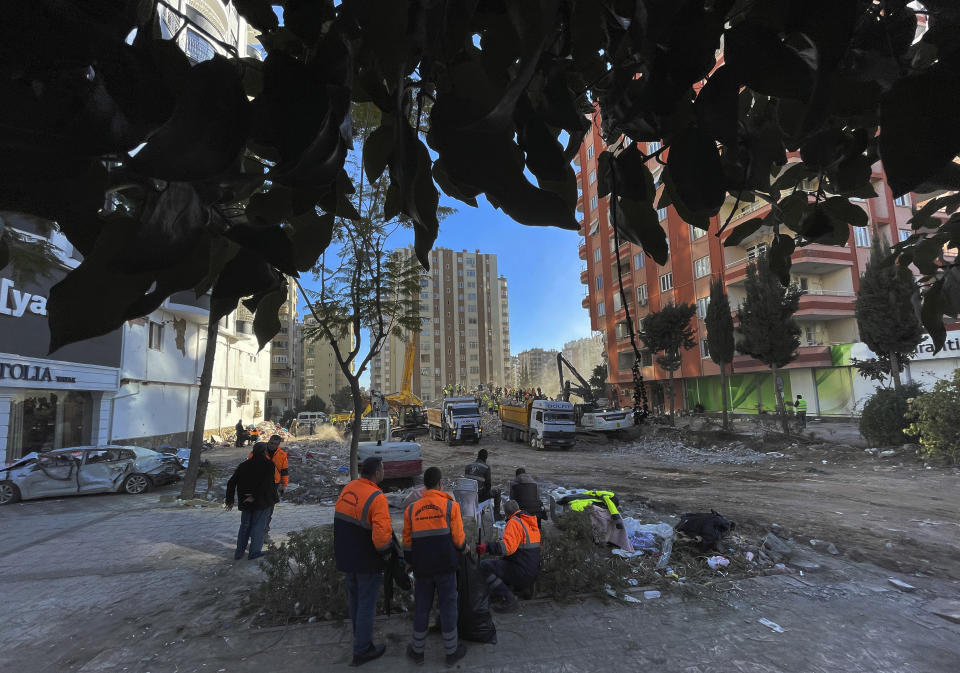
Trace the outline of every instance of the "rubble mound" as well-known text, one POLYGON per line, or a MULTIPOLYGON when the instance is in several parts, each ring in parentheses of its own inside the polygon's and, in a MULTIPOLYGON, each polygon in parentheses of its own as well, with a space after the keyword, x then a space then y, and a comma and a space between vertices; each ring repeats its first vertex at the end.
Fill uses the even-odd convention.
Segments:
POLYGON ((775 458, 783 458, 784 454, 775 452, 763 453, 753 450, 741 441, 722 442, 705 447, 699 447, 684 441, 683 436, 670 436, 655 435, 644 437, 634 442, 611 447, 610 455, 642 455, 656 458, 665 462, 679 464, 699 463, 714 464, 756 464, 775 458))

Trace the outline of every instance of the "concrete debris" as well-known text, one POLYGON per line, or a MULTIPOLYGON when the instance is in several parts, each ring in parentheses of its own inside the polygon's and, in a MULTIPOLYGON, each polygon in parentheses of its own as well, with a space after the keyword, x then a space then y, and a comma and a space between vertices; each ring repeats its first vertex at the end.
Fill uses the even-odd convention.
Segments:
POLYGON ((779 452, 763 453, 753 450, 740 441, 700 448, 685 442, 682 436, 645 436, 640 441, 615 447, 611 452, 612 455, 641 455, 653 457, 668 463, 681 464, 697 463, 716 464, 754 464, 786 456, 779 452))
POLYGON ((832 555, 839 555, 839 551, 837 547, 832 543, 830 543, 827 547, 827 552, 832 555))
POLYGON ((656 590, 648 590, 643 593, 644 599, 655 599, 661 597, 661 592, 656 590))
POLYGON ((890 449, 879 452, 879 457, 883 458, 892 457, 897 455, 897 451, 890 449))
POLYGON ((768 550, 774 554, 790 558, 794 551, 793 546, 782 540, 772 533, 768 533, 763 540, 763 546, 768 550))

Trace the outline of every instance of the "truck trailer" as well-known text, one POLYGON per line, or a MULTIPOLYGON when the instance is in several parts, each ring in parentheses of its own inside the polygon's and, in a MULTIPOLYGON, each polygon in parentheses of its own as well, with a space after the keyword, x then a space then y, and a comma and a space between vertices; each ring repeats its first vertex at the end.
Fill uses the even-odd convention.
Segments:
POLYGON ((526 443, 537 450, 550 449, 568 449, 576 443, 576 428, 573 412, 573 406, 570 402, 547 400, 532 400, 522 404, 500 404, 499 413, 502 425, 502 436, 504 440, 526 443))
POLYGON ((465 396, 461 397, 449 397, 444 399, 440 408, 427 409, 427 421, 431 438, 440 441, 445 441, 452 446, 456 441, 478 443, 482 435, 479 410, 476 400, 472 397, 465 396))

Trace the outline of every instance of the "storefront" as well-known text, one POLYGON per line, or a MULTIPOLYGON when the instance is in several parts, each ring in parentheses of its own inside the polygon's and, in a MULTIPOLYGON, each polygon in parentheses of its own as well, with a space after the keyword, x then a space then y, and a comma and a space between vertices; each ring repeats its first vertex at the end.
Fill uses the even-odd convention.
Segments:
POLYGON ((35 282, 15 280, 7 269, 0 273, 0 462, 8 462, 32 451, 106 442, 109 434, 109 403, 119 386, 119 370, 122 348, 122 333, 118 330, 110 334, 63 347, 48 356, 49 333, 46 316, 46 303, 50 288, 63 277, 64 271, 58 270, 49 277, 38 277, 35 282))

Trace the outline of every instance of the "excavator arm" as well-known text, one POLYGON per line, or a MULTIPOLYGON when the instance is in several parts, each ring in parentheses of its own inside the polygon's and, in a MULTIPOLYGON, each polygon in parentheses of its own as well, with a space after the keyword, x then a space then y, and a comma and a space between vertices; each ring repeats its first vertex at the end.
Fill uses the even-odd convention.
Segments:
POLYGON ((596 403, 595 397, 589 384, 572 365, 563 357, 562 353, 557 353, 557 361, 561 392, 563 396, 563 401, 569 401, 569 396, 572 393, 582 398, 585 403, 592 404, 596 403), (579 382, 579 386, 572 385, 571 380, 565 383, 563 371, 564 365, 568 368, 570 372, 579 382))

